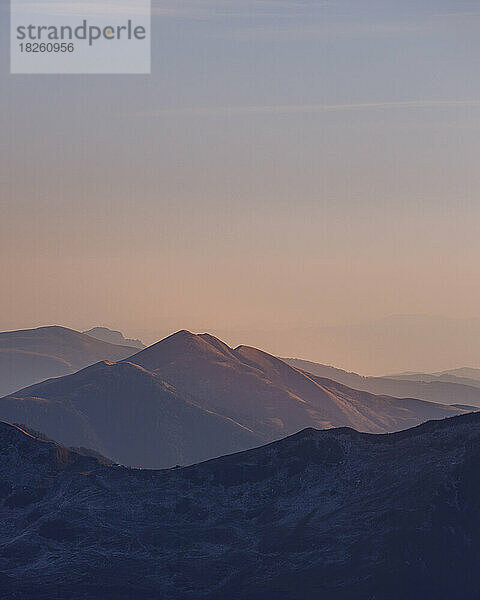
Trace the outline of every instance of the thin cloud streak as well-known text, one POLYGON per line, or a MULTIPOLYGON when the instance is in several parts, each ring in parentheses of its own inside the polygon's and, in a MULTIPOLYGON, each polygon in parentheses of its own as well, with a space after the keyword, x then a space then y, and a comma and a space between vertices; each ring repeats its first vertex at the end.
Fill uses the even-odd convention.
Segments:
POLYGON ((308 24, 301 22, 294 26, 268 27, 256 26, 248 28, 240 28, 227 33, 222 32, 218 37, 231 38, 248 41, 287 41, 324 40, 338 40, 342 38, 387 37, 394 35, 410 35, 426 31, 430 24, 426 22, 403 22, 399 23, 387 22, 373 22, 362 23, 341 21, 315 24, 308 24))
POLYGON ((175 116, 198 117, 221 116, 263 115, 277 115, 341 112, 390 109, 398 108, 403 109, 448 108, 480 108, 480 100, 472 99, 466 100, 417 100, 340 104, 276 105, 230 106, 204 107, 167 108, 145 113, 149 116, 175 116))
MULTIPOLYGON (((288 0, 153 0, 150 7, 146 8, 144 1, 128 0, 41 0, 37 2, 30 0, 16 0, 16 9, 31 14, 37 14, 53 16, 105 16, 119 14, 143 15, 150 14, 154 17, 179 19, 180 20, 209 20, 223 18, 238 18, 255 16, 263 18, 300 16, 308 13, 311 6, 308 2, 288 0)), ((329 2, 324 1, 317 4, 316 8, 331 6, 329 2)))
POLYGON ((66 2, 63 0, 49 0, 42 2, 36 2, 26 1, 20 2, 16 2, 16 10, 20 12, 24 12, 31 15, 36 15, 58 17, 85 17, 102 16, 129 15, 134 16, 139 15, 148 16, 151 12, 144 1, 138 2, 130 0, 102 0, 82 2, 66 2))
MULTIPOLYGON (((165 0, 159 1, 153 0, 152 5, 152 16, 193 20, 208 20, 222 18, 232 18, 249 16, 266 17, 299 16, 306 13, 311 7, 311 3, 300 0, 165 0)), ((331 6, 331 2, 325 1, 316 3, 315 8, 331 6)))

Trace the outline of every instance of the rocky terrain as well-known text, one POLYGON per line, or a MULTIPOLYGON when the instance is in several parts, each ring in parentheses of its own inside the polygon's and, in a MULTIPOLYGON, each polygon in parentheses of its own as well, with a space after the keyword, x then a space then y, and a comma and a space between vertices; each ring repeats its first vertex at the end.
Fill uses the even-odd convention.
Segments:
POLYGON ((55 600, 125 600, 129 599, 214 600, 287 600, 327 598, 331 600, 477 599, 480 588, 479 558, 480 538, 480 414, 471 414, 426 424, 404 432, 387 435, 361 434, 346 428, 325 431, 305 430, 291 437, 260 448, 186 468, 150 472, 106 465, 94 458, 83 456, 56 444, 39 440, 10 425, 0 423, 0 585, 4 599, 55 600))
POLYGON ((22 390, 0 400, 0 419, 13 423, 22 423, 66 445, 92 448, 115 461, 129 466, 155 468, 189 464, 250 448, 293 434, 307 427, 324 428, 347 426, 366 432, 381 433, 405 429, 430 419, 443 418, 470 411, 469 408, 445 406, 413 399, 400 399, 357 391, 330 380, 319 378, 291 367, 277 358, 253 348, 243 346, 233 349, 209 334, 198 335, 181 331, 130 357, 127 362, 101 362, 72 375, 49 380, 22 390))
POLYGON ((55 326, 32 329, 4 332, 0 332, 0 397, 48 378, 66 375, 102 360, 121 360, 137 352, 138 348, 116 345, 101 341, 67 328, 55 326))

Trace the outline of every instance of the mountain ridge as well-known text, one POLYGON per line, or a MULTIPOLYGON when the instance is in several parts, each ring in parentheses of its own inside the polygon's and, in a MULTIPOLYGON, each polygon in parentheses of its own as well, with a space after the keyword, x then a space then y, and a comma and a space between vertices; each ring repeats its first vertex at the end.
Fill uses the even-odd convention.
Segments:
POLYGON ((2 596, 7 600, 22 597, 38 600, 91 600, 168 598, 174 600, 244 600, 292 600, 318 597, 319 592, 330 600, 385 598, 392 600, 459 597, 475 600, 480 586, 476 549, 480 544, 478 467, 480 463, 480 414, 470 414, 422 424, 409 430, 383 435, 363 434, 349 428, 320 431, 310 428, 268 445, 183 468, 153 471, 103 465, 96 458, 82 456, 53 442, 42 442, 10 425, 0 422, 0 549, 2 596))

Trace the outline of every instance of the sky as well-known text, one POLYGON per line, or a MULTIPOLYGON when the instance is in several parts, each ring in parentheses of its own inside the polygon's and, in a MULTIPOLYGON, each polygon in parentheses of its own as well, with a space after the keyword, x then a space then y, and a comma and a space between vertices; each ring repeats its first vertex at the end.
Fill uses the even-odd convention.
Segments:
MULTIPOLYGON (((2 1, 0 15, 0 330, 56 324, 82 329, 103 324, 150 342, 177 329, 215 332, 233 343, 252 343, 273 352, 329 362, 328 345, 319 342, 303 347, 303 331, 375 321, 397 314, 438 315, 451 320, 479 318, 480 195, 480 6, 477 0, 325 0, 153 0, 152 75, 29 76, 9 74, 8 4, 2 1)), ((360 352, 340 365, 375 372, 375 355, 366 362, 360 352)), ((454 352, 443 361, 458 367, 454 352)), ((392 370, 408 363, 399 357, 392 370)))

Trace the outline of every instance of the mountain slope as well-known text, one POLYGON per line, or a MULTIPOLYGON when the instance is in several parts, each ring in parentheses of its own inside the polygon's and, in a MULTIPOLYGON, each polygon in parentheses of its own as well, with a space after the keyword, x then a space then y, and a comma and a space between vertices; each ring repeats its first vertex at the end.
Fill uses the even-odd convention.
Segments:
POLYGON ((281 360, 257 349, 244 346, 233 349, 209 334, 195 335, 184 330, 142 351, 130 358, 132 362, 144 367, 175 386, 178 390, 192 395, 204 406, 212 410, 221 411, 244 425, 268 436, 282 437, 308 426, 322 427, 350 426, 364 431, 377 432, 391 431, 409 427, 428 419, 452 416, 452 407, 433 405, 416 400, 379 397, 354 390, 326 379, 319 381, 307 373, 291 367, 281 360))
POLYGON ((42 442, 13 427, 0 423, 0 553, 2 597, 8 600, 21 597, 33 600, 91 600, 168 598, 172 600, 278 600, 327 598, 331 600, 366 600, 372 598, 425 600, 476 599, 480 588, 480 573, 477 567, 480 542, 480 415, 474 414, 428 423, 408 431, 387 435, 360 434, 350 429, 319 431, 309 429, 268 446, 189 467, 167 471, 139 471, 105 465, 50 442, 42 442))
POLYGON ((74 372, 88 365, 93 364, 101 360, 121 360, 136 352, 138 348, 114 345, 103 341, 97 340, 73 330, 62 327, 54 326, 35 329, 4 332, 0 333, 0 396, 6 395, 24 387, 51 377, 56 377, 74 372))
POLYGON ((0 400, 0 413, 3 420, 25 424, 69 446, 81 446, 92 448, 122 464, 146 467, 163 467, 190 463, 261 444, 262 438, 234 421, 198 406, 188 398, 176 392, 174 388, 140 367, 127 362, 101 362, 72 375, 47 381, 0 400))
POLYGON ((0 400, 0 418, 10 422, 23 423, 69 446, 90 447, 119 462, 129 465, 147 467, 165 467, 177 464, 189 464, 278 439, 307 427, 325 428, 348 426, 364 431, 380 433, 408 428, 429 419, 437 419, 467 412, 464 408, 445 406, 412 399, 400 399, 360 392, 326 379, 320 379, 291 367, 279 359, 258 350, 243 346, 233 349, 209 334, 197 335, 182 330, 120 363, 99 363, 71 376, 53 379, 19 391, 0 400))
POLYGON ((397 397, 410 397, 443 404, 461 404, 473 406, 480 408, 480 386, 478 381, 458 378, 452 375, 440 376, 422 376, 418 374, 402 375, 400 380, 394 377, 367 377, 330 366, 295 358, 281 358, 285 362, 294 367, 321 377, 329 378, 348 386, 375 394, 384 394, 397 397))

